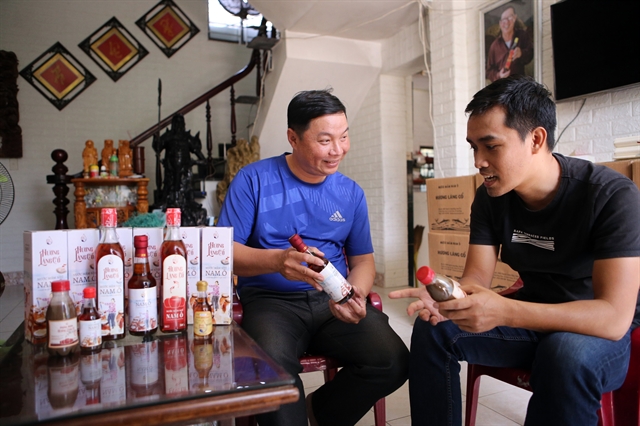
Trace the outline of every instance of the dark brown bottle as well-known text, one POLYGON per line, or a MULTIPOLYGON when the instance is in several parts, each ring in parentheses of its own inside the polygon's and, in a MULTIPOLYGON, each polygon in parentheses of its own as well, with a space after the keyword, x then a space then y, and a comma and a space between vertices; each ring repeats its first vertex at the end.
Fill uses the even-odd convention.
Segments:
POLYGON ((83 306, 82 311, 78 318, 80 345, 81 352, 86 353, 97 352, 101 350, 102 339, 101 324, 101 315, 97 308, 95 299, 96 295, 96 291, 95 287, 87 287, 83 289, 83 306))
POLYGON ((130 334, 138 336, 149 335, 154 334, 158 328, 158 314, 157 301, 158 295, 156 282, 150 271, 150 267, 147 250, 148 242, 148 237, 145 235, 139 235, 134 237, 134 246, 135 250, 134 261, 134 271, 132 276, 128 283, 129 293, 129 330, 130 334))
POLYGON ((306 253, 318 258, 324 262, 324 268, 314 264, 309 264, 308 267, 314 271, 323 274, 324 281, 317 281, 328 295, 336 302, 342 304, 348 301, 354 294, 353 288, 342 275, 333 265, 329 260, 311 251, 298 234, 294 234, 289 239, 290 244, 299 252, 306 253))
POLYGON ((109 340, 121 339, 125 337, 124 315, 124 253, 118 239, 116 231, 117 219, 117 213, 115 208, 102 208, 101 213, 101 238, 96 250, 96 283, 98 308, 102 315, 102 340, 109 340))
POLYGON ((64 356, 71 354, 77 348, 79 343, 77 317, 74 303, 69 294, 70 284, 68 280, 61 280, 51 282, 52 298, 46 313, 47 327, 47 350, 51 355, 64 356))
POLYGON ((162 275, 161 274, 160 304, 160 327, 162 332, 182 332, 187 330, 187 252, 179 232, 181 217, 180 208, 168 208, 166 214, 167 230, 160 250, 162 275))
POLYGON ((72 407, 75 403, 79 392, 79 357, 77 353, 67 357, 50 357, 48 361, 48 389, 47 394, 52 408, 57 409, 72 407))

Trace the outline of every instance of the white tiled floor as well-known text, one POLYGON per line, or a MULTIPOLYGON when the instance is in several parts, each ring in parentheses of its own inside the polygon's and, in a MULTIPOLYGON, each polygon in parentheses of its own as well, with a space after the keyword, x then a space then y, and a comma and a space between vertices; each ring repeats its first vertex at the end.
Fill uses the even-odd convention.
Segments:
MULTIPOLYGON (((522 425, 530 393, 488 377, 483 377, 481 386, 476 426, 507 426, 522 425)), ((23 321, 23 290, 21 286, 7 286, 3 294, 0 298, 0 342, 9 338, 11 334, 23 321)), ((407 316, 406 309, 410 300, 392 300, 387 297, 388 293, 394 289, 375 287, 374 289, 382 298, 384 312, 390 317, 390 323, 394 329, 409 347, 412 326, 415 318, 407 316)), ((386 413, 387 425, 394 426, 410 425, 408 389, 406 382, 401 388, 386 398, 386 413)), ((302 374, 306 393, 311 392, 322 384, 323 380, 322 372, 302 374)), ((371 426, 375 424, 372 410, 365 417, 358 422, 358 426, 371 426)), ((463 365, 461 378, 463 393, 466 387, 466 367, 463 365)))

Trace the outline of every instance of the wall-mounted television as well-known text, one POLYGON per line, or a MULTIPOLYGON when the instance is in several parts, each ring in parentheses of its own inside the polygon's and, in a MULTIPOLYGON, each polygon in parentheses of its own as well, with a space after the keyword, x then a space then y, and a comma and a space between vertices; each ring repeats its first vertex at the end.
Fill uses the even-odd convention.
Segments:
POLYGON ((556 100, 563 100, 629 85, 640 83, 640 0, 565 0, 551 5, 551 28, 555 82, 554 96, 556 100))

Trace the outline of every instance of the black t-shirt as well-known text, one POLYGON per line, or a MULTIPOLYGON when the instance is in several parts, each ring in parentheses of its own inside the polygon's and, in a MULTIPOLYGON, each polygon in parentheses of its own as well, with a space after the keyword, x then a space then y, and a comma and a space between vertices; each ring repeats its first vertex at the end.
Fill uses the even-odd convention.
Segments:
MULTIPOLYGON (((630 179, 604 166, 553 153, 562 168, 560 187, 551 203, 539 211, 530 211, 513 191, 499 197, 489 197, 484 186, 478 188, 472 207, 471 218, 470 244, 501 246, 501 260, 519 273, 524 285, 517 295, 520 300, 542 303, 560 303, 569 301, 593 299, 592 274, 594 260, 611 258, 640 256, 640 192, 630 179)), ((633 326, 640 325, 640 300, 637 305, 633 326)))

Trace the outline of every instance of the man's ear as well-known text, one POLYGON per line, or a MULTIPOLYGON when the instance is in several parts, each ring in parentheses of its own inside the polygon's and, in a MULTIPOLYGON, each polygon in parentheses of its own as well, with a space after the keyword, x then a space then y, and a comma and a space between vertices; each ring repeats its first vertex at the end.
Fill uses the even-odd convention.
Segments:
POLYGON ((293 129, 289 128, 287 130, 287 138, 292 148, 299 142, 299 139, 297 134, 293 129))
POLYGON ((532 148, 534 152, 539 152, 542 150, 547 150, 547 131, 542 127, 537 127, 532 130, 531 134, 532 140, 532 148))

